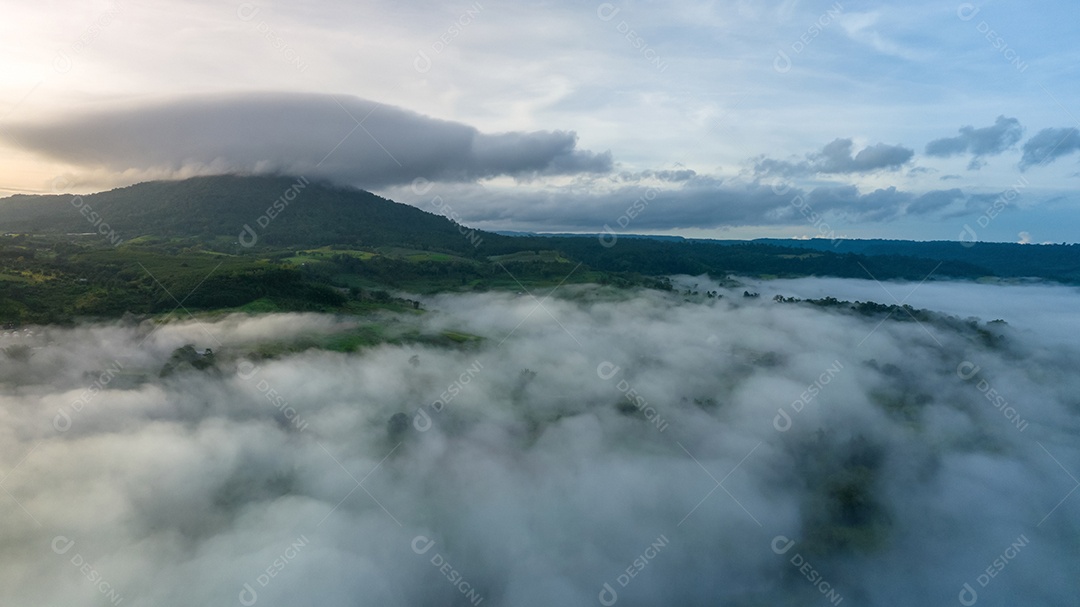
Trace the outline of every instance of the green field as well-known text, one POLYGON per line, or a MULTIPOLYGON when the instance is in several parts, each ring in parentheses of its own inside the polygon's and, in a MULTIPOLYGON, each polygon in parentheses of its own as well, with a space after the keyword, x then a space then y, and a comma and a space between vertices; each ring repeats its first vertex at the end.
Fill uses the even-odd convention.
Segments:
MULTIPOLYGON (((25 323, 72 322, 79 319, 117 317, 127 313, 150 316, 171 313, 226 311, 253 313, 312 311, 365 315, 380 310, 417 311, 420 304, 410 300, 408 293, 429 294, 446 291, 546 291, 560 284, 600 283, 624 286, 650 284, 652 280, 622 272, 602 272, 575 264, 556 251, 526 251, 483 258, 471 258, 447 252, 388 246, 365 249, 339 246, 305 247, 260 247, 250 250, 222 251, 220 238, 172 238, 149 236, 134 238, 115 247, 101 239, 19 235, 0 239, 0 323, 25 323)), ((440 337, 449 343, 455 343, 455 336, 440 337)), ((370 338, 358 336, 359 344, 370 338)))

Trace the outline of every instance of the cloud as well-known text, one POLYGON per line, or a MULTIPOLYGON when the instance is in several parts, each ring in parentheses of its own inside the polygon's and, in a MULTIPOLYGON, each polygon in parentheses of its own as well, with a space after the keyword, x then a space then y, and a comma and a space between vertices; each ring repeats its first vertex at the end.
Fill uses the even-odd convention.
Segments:
POLYGON ((1001 115, 996 120, 994 125, 977 129, 971 126, 960 127, 958 136, 934 140, 928 143, 925 150, 926 155, 941 157, 948 157, 968 153, 974 156, 969 165, 969 170, 977 170, 985 164, 981 157, 1000 154, 1016 144, 1022 136, 1023 128, 1018 120, 1001 115))
POLYGON ((444 185, 421 196, 408 187, 388 188, 379 194, 434 212, 444 209, 445 201, 452 201, 453 211, 467 224, 484 229, 556 232, 600 232, 606 226, 621 232, 642 232, 691 228, 705 229, 748 226, 807 226, 809 211, 855 221, 886 221, 906 215, 928 215, 966 197, 960 189, 934 190, 919 194, 892 187, 863 191, 853 184, 804 188, 780 184, 767 185, 761 182, 726 181, 707 175, 698 174, 674 181, 664 180, 647 172, 627 173, 560 186, 550 185, 534 189, 503 188, 470 184, 444 185), (431 202, 435 195, 439 197, 437 206, 431 202))
POLYGON ((865 194, 861 193, 857 187, 852 185, 824 186, 810 190, 806 197, 808 203, 817 213, 830 212, 842 213, 856 220, 871 221, 881 221, 891 219, 900 215, 905 204, 914 198, 913 194, 901 191, 894 187, 880 188, 865 194))
POLYGON ((864 173, 882 170, 896 170, 909 161, 914 156, 914 151, 903 146, 880 143, 866 147, 853 155, 853 142, 850 138, 846 139, 838 138, 823 147, 820 151, 808 154, 805 160, 793 162, 773 159, 765 157, 759 158, 755 165, 755 173, 760 176, 777 175, 788 177, 809 176, 817 174, 841 174, 864 173))
POLYGON ((6 506, 0 510, 0 596, 10 605, 153 605, 163 607, 226 604, 355 606, 595 604, 606 583, 618 593, 618 605, 815 604, 824 594, 799 571, 803 561, 851 605, 946 604, 997 559, 1021 533, 1031 543, 1009 558, 982 598, 1017 605, 1037 595, 1045 604, 1068 604, 1080 589, 1072 568, 1080 500, 1068 494, 1080 462, 1075 430, 1080 352, 1060 329, 1078 321, 1073 288, 931 283, 921 286, 844 280, 751 281, 757 300, 703 277, 680 277, 676 293, 573 287, 543 301, 502 292, 425 297, 428 314, 380 316, 373 326, 407 335, 471 334, 483 338, 461 348, 394 342, 349 353, 304 350, 308 330, 348 339, 358 327, 315 315, 236 317, 195 322, 38 328, 31 337, 0 336, 0 345, 27 344, 34 355, 0 365, 0 454, 6 506), (891 292, 918 307, 937 298, 962 318, 985 311, 1016 326, 919 323, 771 301, 773 295, 851 297, 888 302, 891 292), (217 373, 192 370, 157 376, 172 348, 189 341, 215 350, 217 373), (695 284, 723 299, 683 295, 695 284), (53 422, 61 409, 71 417, 61 431, 53 422), (1033 300, 1045 314, 1029 314, 1033 300))
POLYGON ((466 124, 434 119, 397 107, 354 97, 314 94, 262 93, 185 98, 149 105, 102 110, 46 123, 12 125, 8 128, 22 146, 51 157, 85 167, 162 176, 232 172, 298 174, 325 177, 341 183, 369 188, 409 182, 420 177, 433 181, 471 181, 505 175, 521 178, 586 173, 604 173, 612 170, 612 155, 577 149, 575 132, 545 131, 485 134, 466 124))
POLYGON ((924 193, 913 200, 907 207, 907 213, 914 215, 922 215, 942 210, 956 202, 964 201, 967 197, 963 191, 957 188, 946 190, 937 190, 924 193))
MULTIPOLYGON (((888 15, 883 11, 877 10, 872 12, 858 13, 851 13, 840 16, 839 21, 844 31, 853 41, 869 47, 883 55, 901 58, 910 61, 922 62, 930 58, 931 54, 920 47, 915 45, 905 44, 889 37, 882 32, 896 28, 900 21, 895 15, 888 15), (887 23, 887 27, 881 27, 887 23)), ((841 6, 838 3, 832 6, 841 6)))
POLYGON ((1022 171, 1039 164, 1048 164, 1063 156, 1080 151, 1080 130, 1074 127, 1065 127, 1061 128, 1047 128, 1040 131, 1023 144, 1023 155, 1019 166, 1022 171))
POLYGON ((831 211, 841 214, 855 221, 887 221, 903 216, 922 216, 941 211, 955 202, 966 200, 966 196, 960 189, 934 190, 919 194, 900 190, 893 186, 862 193, 856 186, 825 186, 816 188, 808 192, 806 198, 809 204, 818 212, 831 211))
POLYGON ((629 172, 623 172, 618 175, 618 180, 626 182, 638 182, 651 179, 663 182, 679 183, 695 179, 699 180, 708 176, 702 175, 691 169, 682 168, 676 169, 653 170, 649 169, 635 173, 629 172))
POLYGON ((787 207, 798 191, 789 191, 758 184, 728 184, 707 175, 680 176, 675 179, 661 175, 623 174, 608 182, 592 181, 561 186, 552 185, 529 189, 469 185, 445 185, 420 197, 408 187, 387 189, 379 194, 428 210, 435 208, 430 202, 434 196, 453 201, 454 210, 468 224, 489 229, 530 229, 542 231, 601 231, 605 223, 622 230, 615 224, 625 222, 627 229, 643 231, 692 227, 720 227, 775 222, 773 216, 787 207))

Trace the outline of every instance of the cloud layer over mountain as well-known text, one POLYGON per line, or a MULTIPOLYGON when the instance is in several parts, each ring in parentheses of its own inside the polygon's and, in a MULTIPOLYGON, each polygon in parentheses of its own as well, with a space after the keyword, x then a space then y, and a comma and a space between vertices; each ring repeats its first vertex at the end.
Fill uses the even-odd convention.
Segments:
POLYGON ((156 104, 100 110, 49 122, 10 126, 9 130, 24 147, 73 164, 160 178, 229 172, 278 173, 326 177, 342 183, 368 188, 409 183, 417 178, 445 181, 468 181, 499 176, 528 177, 608 172, 613 167, 610 153, 596 153, 577 149, 575 132, 544 131, 485 134, 466 124, 430 118, 404 109, 355 97, 312 94, 263 93, 174 99, 156 104))

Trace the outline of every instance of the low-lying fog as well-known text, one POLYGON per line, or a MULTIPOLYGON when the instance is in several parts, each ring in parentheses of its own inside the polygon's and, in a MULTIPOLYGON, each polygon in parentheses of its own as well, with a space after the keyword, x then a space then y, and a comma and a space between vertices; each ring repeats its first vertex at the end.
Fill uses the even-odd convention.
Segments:
POLYGON ((743 286, 708 298, 705 279, 681 279, 682 288, 699 281, 699 296, 564 286, 550 300, 503 293, 445 295, 425 300, 426 314, 379 319, 383 331, 446 337, 373 347, 349 354, 313 349, 265 359, 251 355, 270 342, 327 339, 373 321, 293 314, 152 325, 121 324, 20 330, 0 341, 0 493, 0 603, 6 606, 197 605, 443 606, 456 605, 1067 605, 1080 593, 1080 439, 1080 345, 1069 341, 1080 320, 1080 297, 1072 287, 957 284, 886 285, 902 302, 997 323, 914 322, 907 314, 872 316, 771 300, 774 294, 896 303, 874 282, 812 279, 749 284, 761 297, 742 297, 743 286), (193 344, 187 360, 159 378, 174 349, 193 344))
POLYGON ((1055 341, 1073 339, 1062 327, 1075 326, 1077 315, 1077 304, 1080 299, 1080 289, 1052 284, 981 284, 931 280, 923 283, 914 282, 808 278, 774 280, 743 280, 764 297, 772 298, 776 294, 803 299, 833 296, 842 300, 874 301, 886 304, 905 304, 964 317, 975 316, 985 320, 1004 319, 1016 328, 1037 332, 1040 339, 1055 341))

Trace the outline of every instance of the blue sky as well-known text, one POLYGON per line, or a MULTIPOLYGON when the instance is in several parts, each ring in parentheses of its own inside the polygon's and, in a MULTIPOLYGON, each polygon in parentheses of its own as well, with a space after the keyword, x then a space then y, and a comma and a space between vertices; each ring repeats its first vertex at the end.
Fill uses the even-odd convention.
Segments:
POLYGON ((451 210, 466 223, 482 228, 547 231, 664 233, 723 238, 835 236, 1074 243, 1080 179, 1080 48, 1075 41, 1076 6, 1070 3, 914 2, 897 5, 868 2, 543 2, 358 3, 186 2, 133 3, 108 1, 11 7, 0 31, 8 47, 0 74, 0 145, 6 158, 0 185, 7 192, 96 191, 139 181, 228 171, 300 173, 364 187, 433 212, 451 210))

